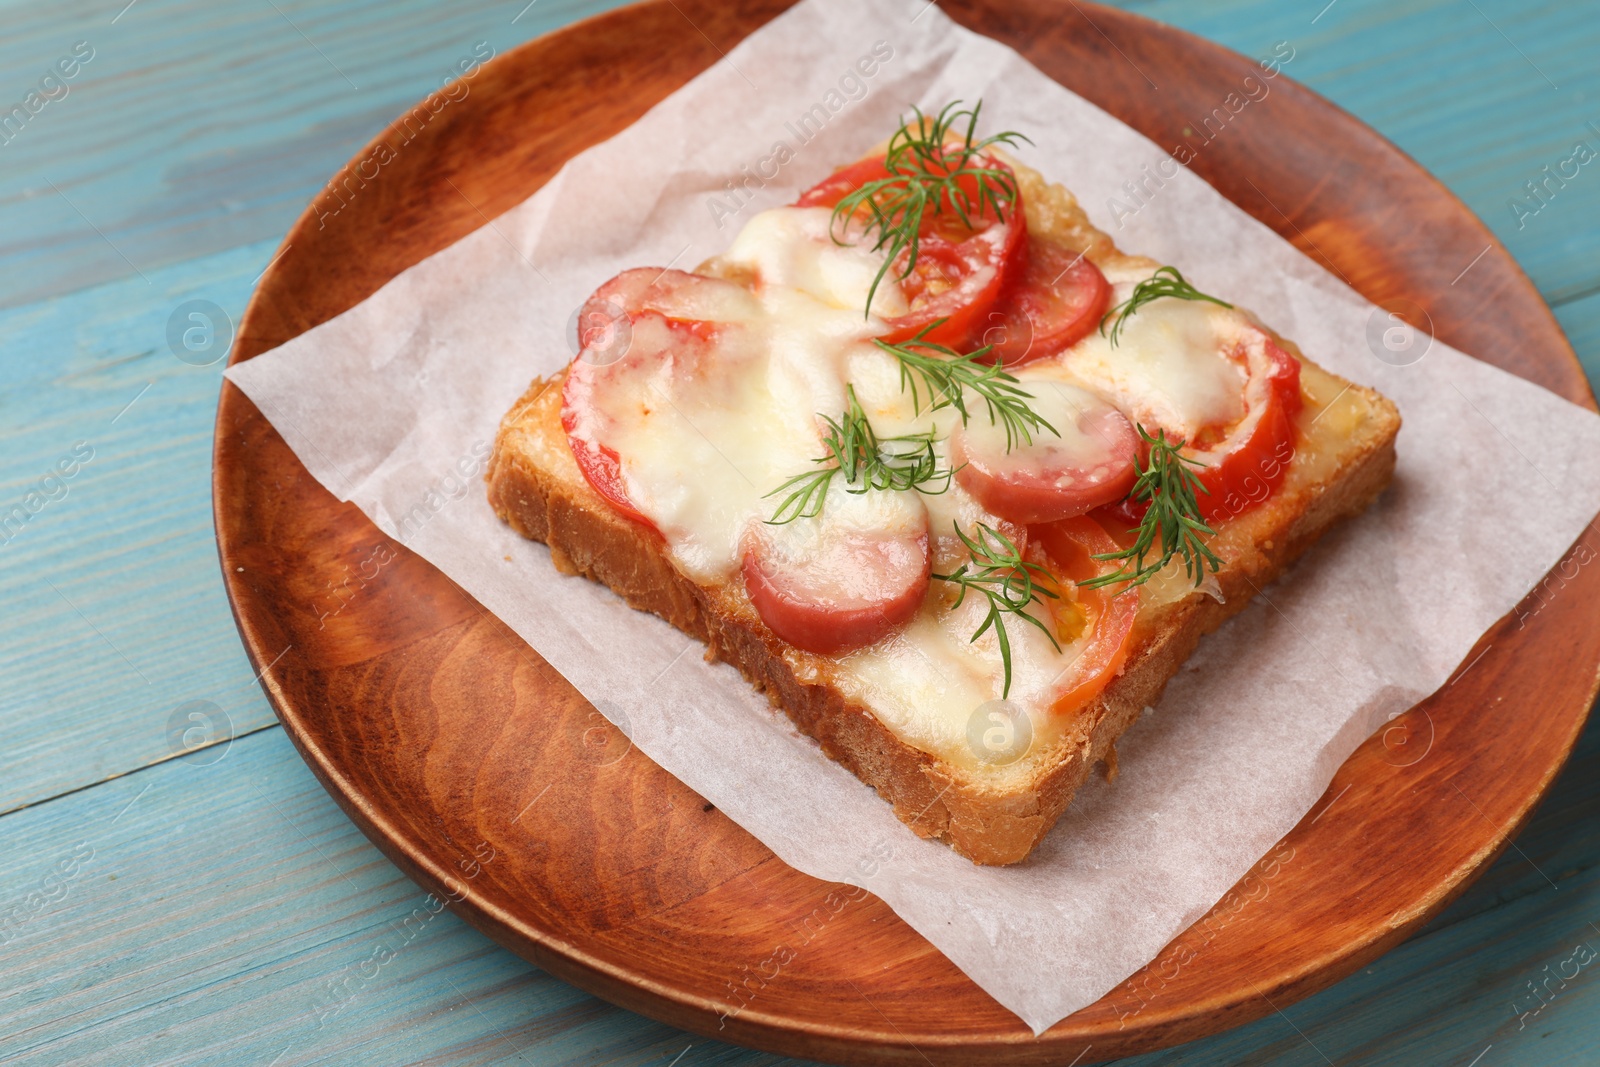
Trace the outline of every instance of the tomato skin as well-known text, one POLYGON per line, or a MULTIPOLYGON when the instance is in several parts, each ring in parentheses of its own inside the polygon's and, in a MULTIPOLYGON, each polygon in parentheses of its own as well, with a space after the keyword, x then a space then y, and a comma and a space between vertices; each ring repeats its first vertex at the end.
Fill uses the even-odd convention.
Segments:
POLYGON ((1059 431, 1059 436, 1038 430, 1028 444, 1017 442, 1009 450, 1000 432, 981 418, 951 431, 948 448, 956 479, 986 510, 1017 523, 1045 523, 1083 514, 1099 506, 1125 498, 1133 484, 1141 442, 1131 423, 1121 412, 1093 395, 1066 383, 1030 382, 1034 410, 1059 431))
POLYGON ((870 182, 890 176, 882 157, 869 157, 838 169, 801 195, 795 202, 796 207, 833 207, 846 196, 870 182))
POLYGON ((1200 516, 1208 522, 1221 518, 1230 518, 1248 511, 1268 499, 1281 483, 1294 452, 1294 426, 1281 399, 1275 392, 1254 434, 1222 463, 1199 472, 1199 481, 1210 492, 1197 494, 1200 516))
POLYGON ((785 641, 805 651, 826 655, 841 654, 873 643, 911 619, 919 609, 930 585, 931 563, 929 539, 925 526, 920 535, 909 539, 863 537, 851 543, 835 543, 832 563, 843 557, 850 560, 851 594, 840 599, 834 582, 824 580, 826 591, 807 587, 807 568, 779 566, 762 551, 760 534, 750 539, 743 556, 742 571, 746 589, 756 610, 768 628, 785 641))
POLYGON ((1104 527, 1086 515, 1030 527, 1031 539, 1042 548, 1050 563, 1048 568, 1062 586, 1074 585, 1078 605, 1087 610, 1092 631, 1088 644, 1068 669, 1050 709, 1055 714, 1071 714, 1088 704, 1120 673, 1132 646, 1133 629, 1138 607, 1138 594, 1135 589, 1079 588, 1074 584, 1116 570, 1116 561, 1097 561, 1091 556, 1116 552, 1120 547, 1104 527))
POLYGON ((910 277, 900 283, 914 309, 906 315, 886 319, 886 340, 892 343, 908 340, 927 330, 922 340, 959 349, 969 347, 1012 274, 1016 272, 1026 246, 1026 224, 1019 207, 1009 213, 1006 220, 955 243, 934 233, 921 238, 917 262, 910 277))
MULTIPOLYGON (((1266 501, 1279 486, 1295 453, 1296 439, 1295 417, 1303 406, 1300 384, 1300 362, 1266 336, 1262 337, 1272 365, 1266 376, 1268 388, 1261 415, 1249 437, 1195 473, 1205 491, 1195 493, 1201 518, 1208 521, 1231 518, 1246 512, 1266 501)), ((1116 523, 1138 525, 1148 508, 1148 502, 1126 498, 1097 510, 1096 514, 1116 523)), ((1140 459, 1141 470, 1148 458, 1147 448, 1140 459)))
POLYGON ((1268 338, 1267 344, 1274 366, 1269 378, 1284 404, 1285 412, 1291 419, 1303 409, 1303 398, 1300 387, 1301 365, 1297 359, 1268 338))
POLYGON ((639 351, 638 336, 640 324, 650 318, 680 358, 691 359, 717 344, 721 323, 699 319, 671 317, 660 310, 703 286, 728 284, 677 270, 654 268, 627 269, 597 288, 578 313, 580 354, 570 363, 562 390, 562 423, 573 456, 586 481, 622 516, 656 531, 655 524, 636 508, 627 495, 619 455, 614 449, 575 437, 582 411, 589 403, 589 397, 608 368, 627 359, 649 360, 661 353, 639 351))
POLYGON ((1273 365, 1268 375, 1269 392, 1260 420, 1249 437, 1229 452, 1221 461, 1198 472, 1199 481, 1210 492, 1196 494, 1202 519, 1228 518, 1244 513, 1268 499, 1281 483, 1295 451, 1295 416, 1304 404, 1300 391, 1300 363, 1267 337, 1264 343, 1273 365))
MULTIPOLYGON (((960 348, 971 343, 1002 293, 1023 268, 1027 249, 1027 225, 1020 199, 1003 207, 1003 221, 986 208, 976 229, 965 227, 949 208, 925 214, 919 234, 917 259, 908 276, 902 278, 909 255, 902 253, 885 277, 896 279, 912 309, 907 314, 886 319, 884 339, 892 343, 910 339, 925 330, 924 341, 960 348)), ((868 158, 836 171, 797 199, 795 207, 833 207, 845 197, 870 182, 893 176, 882 158, 868 158)), ((999 160, 984 155, 980 163, 1010 173, 1010 168, 999 160)), ((964 190, 976 201, 977 182, 971 178, 962 182, 964 190)))
POLYGON ((1124 525, 1132 527, 1139 525, 1148 508, 1148 502, 1134 502, 1127 496, 1121 500, 1101 507, 1088 514, 1102 522, 1111 525, 1124 525))
POLYGON ((1093 332, 1106 312, 1112 288, 1098 267, 1086 257, 1052 241, 1029 236, 1024 267, 1000 296, 995 308, 988 313, 981 343, 992 344, 991 359, 1010 367, 1057 354, 1093 332))
POLYGON ((616 512, 628 519, 655 530, 655 525, 643 514, 637 510, 627 496, 618 453, 609 447, 595 445, 573 436, 577 418, 574 408, 574 383, 580 381, 570 371, 563 385, 562 423, 569 445, 580 471, 589 485, 607 501, 616 512))

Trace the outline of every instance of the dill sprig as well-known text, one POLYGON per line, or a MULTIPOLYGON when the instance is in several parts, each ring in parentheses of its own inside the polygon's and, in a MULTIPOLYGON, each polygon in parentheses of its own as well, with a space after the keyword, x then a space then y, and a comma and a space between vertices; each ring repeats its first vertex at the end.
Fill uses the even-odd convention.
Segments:
POLYGON ((1014 148, 1019 141, 1032 142, 1019 132, 1007 131, 974 141, 982 100, 970 109, 959 109, 960 100, 948 104, 932 119, 913 106, 915 122, 904 122, 889 141, 884 162, 890 176, 867 183, 843 197, 833 209, 834 241, 843 244, 838 232, 847 232, 852 219, 865 208, 863 238, 876 234, 873 251, 886 251, 885 259, 870 287, 865 314, 869 314, 877 288, 903 252, 907 258, 898 276, 901 280, 910 277, 917 262, 924 217, 949 210, 970 228, 990 210, 1000 223, 1018 195, 1015 179, 1008 170, 984 164, 985 150, 998 143, 1014 148), (965 118, 960 144, 950 137, 965 118))
POLYGON ((1101 320, 1100 333, 1107 337, 1112 347, 1116 347, 1126 320, 1147 304, 1161 298, 1168 297, 1192 301, 1206 301, 1227 308, 1233 305, 1199 291, 1186 281, 1176 267, 1164 266, 1156 270, 1152 276, 1138 283, 1132 291, 1128 299, 1112 308, 1101 320), (1114 321, 1107 335, 1107 323, 1114 321))
POLYGON ((1119 570, 1077 583, 1081 586, 1091 588, 1126 582, 1129 587, 1142 584, 1161 571, 1175 555, 1182 558, 1186 573, 1198 587, 1203 581, 1207 566, 1213 573, 1221 568, 1222 559, 1201 539, 1215 532, 1200 516, 1196 490, 1210 494, 1193 470, 1205 464, 1180 453, 1185 441, 1170 442, 1162 429, 1152 438, 1141 425, 1135 428, 1149 448, 1149 458, 1138 474, 1129 499, 1150 503, 1138 526, 1134 544, 1120 551, 1092 556, 1099 561, 1123 560, 1119 570), (1152 562, 1146 560, 1160 540, 1160 556, 1152 562))
POLYGON ((970 416, 964 393, 969 389, 984 401, 991 424, 1000 423, 1005 427, 1008 453, 1017 443, 1030 444, 1034 432, 1043 429, 1060 437, 1060 433, 1026 403, 1034 397, 1019 386, 1018 379, 1004 371, 1002 364, 979 362, 993 347, 988 345, 964 355, 947 346, 923 340, 927 334, 943 324, 944 318, 929 324, 907 341, 892 344, 877 338, 873 343, 899 361, 902 389, 911 392, 915 413, 922 414, 923 404, 918 378, 927 391, 930 411, 949 407, 958 412, 965 426, 970 416))
POLYGON ((839 419, 821 415, 829 430, 823 439, 827 454, 813 461, 821 468, 792 477, 765 497, 786 493, 768 524, 781 525, 799 518, 813 518, 821 513, 834 476, 843 474, 847 491, 860 494, 871 490, 913 490, 934 496, 948 490, 954 472, 939 466, 931 433, 881 438, 874 432, 851 386, 847 388, 847 408, 839 419))
POLYGON ((1058 593, 1038 583, 1041 578, 1048 579, 1048 572, 1041 566, 1024 560, 1015 544, 998 530, 979 522, 976 539, 970 537, 956 525, 956 533, 971 555, 971 562, 963 564, 951 574, 933 574, 931 578, 955 584, 960 592, 950 608, 958 608, 969 591, 987 597, 989 612, 970 640, 975 641, 992 628, 1000 650, 1004 673, 1003 698, 1008 697, 1012 678, 1011 649, 1005 622, 1007 616, 1016 616, 1044 633, 1059 653, 1060 646, 1051 630, 1027 610, 1034 602, 1042 603, 1042 597, 1057 599, 1058 593))

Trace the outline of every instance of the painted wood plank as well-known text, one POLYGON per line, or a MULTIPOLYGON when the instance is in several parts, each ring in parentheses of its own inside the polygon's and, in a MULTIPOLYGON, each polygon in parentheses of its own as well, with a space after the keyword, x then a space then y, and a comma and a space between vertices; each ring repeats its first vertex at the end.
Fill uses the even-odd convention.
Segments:
POLYGON ((679 1067, 697 1064, 770 1064, 778 1060, 679 1033, 591 998, 492 945, 408 881, 366 842, 318 786, 279 728, 275 727, 203 753, 197 762, 175 761, 7 816, 0 848, 0 969, 7 995, 0 999, 0 1061, 10 1064, 166 1063, 317 1064, 666 1064, 689 1047, 679 1067))
POLYGON ((0 306, 15 305, 283 234, 320 187, 366 142, 485 45, 497 52, 589 14, 617 6, 622 0, 473 0, 442 5, 421 0, 354 0, 334 5, 299 0, 220 5, 198 0, 135 3, 115 19, 122 3, 75 0, 45 4, 6 0, 0 4, 0 108, 17 103, 81 40, 93 57, 6 143, 0 143, 0 306))
POLYGON ((232 336, 222 318, 210 352, 183 350, 190 362, 177 359, 168 343, 168 320, 187 301, 204 300, 236 319, 254 279, 273 253, 264 243, 152 272, 44 303, 0 311, 0 601, 23 608, 0 615, 0 812, 172 756, 194 724, 184 711, 177 734, 168 732, 169 719, 189 701, 205 700, 218 730, 249 731, 276 722, 241 648, 220 580, 210 508, 210 448, 222 362, 200 367, 232 336))
MULTIPOLYGON (((493 946, 423 896, 349 825, 274 727, 187 761, 174 761, 7 816, 0 848, 0 964, 9 994, 0 1004, 0 1060, 21 1063, 105 1062, 398 1063, 662 1063, 693 1045, 682 1064, 763 1064, 774 1059, 684 1035, 591 999, 493 946)), ((1560 1067, 1590 1063, 1600 982, 1584 967, 1565 984, 1558 978, 1579 943, 1600 947, 1600 819, 1600 729, 1597 724, 1515 850, 1421 935, 1338 987, 1246 1028, 1130 1064, 1370 1063, 1375 1064, 1464 1063, 1492 1043, 1498 1064, 1538 1060, 1560 1067), (1527 988, 1551 981, 1543 1001, 1527 988)))
MULTIPOLYGON (((0 305, 24 303, 80 286, 281 234, 326 178, 387 121, 425 93, 480 40, 498 50, 613 3, 552 0, 526 5, 363 0, 330 7, 302 2, 217 8, 198 1, 136 5, 115 23, 89 0, 47 6, 5 0, 0 69, 18 72, 8 91, 18 99, 80 39, 96 51, 63 98, 47 105, 0 154, 0 305)), ((1584 7, 1547 0, 1481 0, 1482 16, 1454 0, 1338 0, 1313 23, 1319 5, 1236 0, 1201 8, 1165 0, 1129 5, 1255 55, 1279 39, 1297 45, 1289 73, 1359 114, 1434 170, 1495 228, 1554 302, 1600 287, 1600 232, 1589 222, 1600 215, 1600 162, 1588 165, 1521 223, 1507 205, 1546 165, 1557 166, 1581 137, 1600 147, 1587 122, 1600 122, 1600 68, 1584 59, 1600 46, 1600 23, 1584 7)))
POLYGON ((1352 112, 1407 151, 1455 192, 1493 229, 1553 304, 1600 289, 1600 67, 1592 59, 1600 43, 1600 22, 1593 5, 1552 0, 1308 0, 1300 4, 1229 0, 1199 5, 1176 0, 1135 0, 1120 5, 1174 24, 1250 55, 1267 54, 1275 41, 1290 41, 1297 52, 1284 71, 1352 112), (1590 163, 1570 165, 1571 180, 1556 179, 1538 200, 1528 194, 1525 183, 1544 180, 1543 167, 1558 168, 1581 140, 1597 155, 1590 163), (1512 200, 1524 203, 1523 213, 1511 210, 1512 200))
MULTIPOLYGON (((109 257, 101 274, 80 228, 32 231, 25 266, 0 258, 7 292, 57 271, 56 292, 102 277, 130 277, 126 292, 30 306, 0 319, 0 485, 19 496, 37 476, 27 461, 55 462, 52 436, 112 415, 147 381, 156 382, 102 439, 111 443, 29 527, 49 534, 0 546, 0 589, 27 608, 0 635, 0 789, 9 788, 13 771, 59 755, 62 777, 35 797, 141 764, 128 753, 168 751, 164 720, 178 701, 238 682, 267 722, 215 584, 204 497, 207 430, 193 431, 203 371, 177 364, 140 376, 164 343, 164 318, 180 297, 207 296, 237 311, 225 280, 254 277, 272 242, 146 281, 109 257), (154 679, 148 687, 66 607, 35 608, 54 593, 37 580, 71 575, 62 591, 92 593, 85 617, 126 627, 105 633, 154 679), (148 401, 169 437, 119 429, 148 401), (45 747, 4 731, 20 717, 45 747), (120 318, 130 334, 106 345, 120 318)), ((145 858, 109 869, 103 888, 77 878, 12 941, 28 960, 61 963, 46 976, 12 966, 11 945, 0 946, 6 1012, 28 1010, 29 1028, 66 1020, 52 1045, 31 1044, 19 1062, 202 1062, 237 1056, 265 1064, 285 1049, 270 1040, 316 1009, 318 991, 368 958, 420 895, 359 838, 305 773, 276 728, 243 740, 213 769, 175 762, 8 816, 0 843, 0 900, 22 904, 78 840, 107 842, 81 870, 121 849, 145 858), (277 746, 229 789, 203 772, 235 768, 251 746, 277 746), (139 793, 154 776, 176 784, 148 825, 134 815, 163 792, 139 793), (353 878, 347 885, 275 810, 274 802, 353 878), (74 834, 98 811, 110 827, 103 839, 74 834), (246 810, 252 780, 270 800, 246 810)), ((1514 852, 1420 937, 1335 989, 1249 1028, 1137 1062, 1324 1063, 1295 1027, 1338 1063, 1465 1063, 1492 1042, 1482 1062, 1590 1063, 1596 1003, 1588 970, 1516 1032, 1510 1002, 1570 953, 1569 939, 1595 914, 1595 795, 1570 789, 1574 777, 1597 780, 1594 732, 1519 847, 1561 888, 1552 890, 1514 852)), ((667 1062, 693 1042, 681 1063, 765 1063, 771 1059, 677 1036, 562 987, 456 924, 433 950, 419 934, 315 1034, 350 1026, 296 1062, 667 1062)), ((170 141, 108 150, 95 166, 140 155, 121 180, 174 183, 146 199, 176 257, 279 233, 314 188, 371 131, 319 129, 291 148, 258 151, 169 106, 170 141), (226 186, 226 168, 291 170, 318 149, 329 157, 306 171, 304 192, 265 190, 223 212, 195 190, 226 186), (173 158, 192 142, 212 145, 210 156, 173 158)), ((1497 97, 1498 133, 1475 141, 1435 137, 1445 163, 1459 146, 1459 176, 1405 139, 1430 137, 1430 115, 1469 113, 1482 86, 1447 72, 1464 43, 1445 37, 1426 63, 1435 79, 1383 80, 1466 11, 1458 5, 1339 3, 1316 24, 1358 13, 1327 45, 1329 89, 1292 65, 1290 71, 1364 115, 1461 190, 1516 154, 1526 125, 1497 97), (1382 96, 1369 106, 1339 95, 1340 78, 1382 96), (1392 107, 1396 128, 1377 119, 1392 107)), ((1595 211, 1576 181, 1531 222, 1523 262, 1563 263, 1592 256, 1595 211), (1559 241, 1533 225, 1561 220, 1559 241)), ((1248 2, 1194 12, 1139 5, 1206 33, 1242 50, 1259 50, 1226 34, 1265 32, 1277 17, 1309 21, 1310 11, 1248 2)), ((57 32, 56 14, 108 19, 85 6, 0 6, 0 71, 27 69, 11 48, 29 32, 57 32)), ((1582 296, 1581 275, 1558 313, 1592 372, 1600 365, 1600 299, 1582 296)), ((1561 21, 1559 6, 1479 4, 1543 67, 1548 57, 1521 37, 1521 26, 1561 21)), ((16 156, 0 155, 0 244, 42 209, 14 191, 16 156)), ((187 24, 164 27, 195 54, 207 53, 215 14, 180 5, 141 7, 187 12, 187 24)), ((1582 24, 1551 47, 1563 89, 1572 58, 1593 52, 1582 24)), ((117 141, 121 115, 40 159, 117 141)), ((370 112, 373 131, 429 85, 424 79, 370 112)), ((1481 80, 1500 92, 1512 61, 1482 51, 1481 80)), ((204 78, 163 84, 179 100, 205 98, 204 78)), ((0 1059, 12 1054, 10 1018, 0 1021, 0 1059)), ((111 84, 134 82, 142 72, 127 67, 111 84)), ((270 63, 250 53, 242 65, 264 71, 270 63)), ((293 128, 296 109, 285 106, 278 120, 293 128)), ((135 101, 159 112, 160 93, 135 101)), ((1550 118, 1530 103, 1533 127, 1550 118)))
MULTIPOLYGON (((184 299, 209 298, 236 316, 273 245, 267 243, 172 268, 158 268, 88 292, 79 301, 48 301, 0 313, 0 439, 0 514, 23 502, 55 463, 66 461, 79 441, 95 451, 95 458, 50 501, 5 543, 1 589, 39 608, 0 622, 0 667, 22 681, 0 695, 0 769, 0 811, 171 755, 165 720, 186 700, 224 696, 224 710, 239 731, 270 723, 271 711, 249 685, 223 691, 251 673, 239 653, 215 578, 206 495, 208 436, 217 368, 192 368, 170 355, 166 319, 184 299)), ((1592 367, 1600 349, 1584 335, 1574 335, 1592 367)), ((1584 322, 1589 301, 1580 301, 1564 319, 1584 322)), ((1268 25, 1261 41, 1280 30, 1268 25)))

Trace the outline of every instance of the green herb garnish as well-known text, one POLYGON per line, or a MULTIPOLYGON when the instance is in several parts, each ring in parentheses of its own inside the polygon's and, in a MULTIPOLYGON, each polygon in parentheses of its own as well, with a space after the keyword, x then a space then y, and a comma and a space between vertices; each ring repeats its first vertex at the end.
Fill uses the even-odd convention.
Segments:
POLYGON ((1122 551, 1092 556, 1101 561, 1121 560, 1124 564, 1117 571, 1077 583, 1082 587, 1093 588, 1125 582, 1130 586, 1141 585, 1163 569, 1174 556, 1182 557, 1186 573, 1198 587, 1203 581, 1207 566, 1213 573, 1221 568, 1222 560, 1201 538, 1216 533, 1200 516, 1196 490, 1210 494, 1193 470, 1205 464, 1180 454, 1185 441, 1168 442, 1164 430, 1152 438, 1141 425, 1136 427, 1150 454, 1129 495, 1130 501, 1149 501, 1149 506, 1139 524, 1134 544, 1122 551), (1159 558, 1147 562, 1159 538, 1161 547, 1159 558))
POLYGON ((911 392, 915 413, 922 414, 923 402, 917 380, 927 389, 929 409, 954 408, 965 426, 970 418, 964 394, 969 389, 984 401, 991 423, 1002 423, 1006 432, 1008 453, 1018 443, 1031 444, 1033 432, 1044 429, 1060 437, 1059 432, 1026 404, 1034 395, 1023 390, 1015 377, 1005 372, 1001 364, 980 362, 992 347, 988 345, 964 355, 944 345, 923 340, 927 334, 943 324, 943 318, 924 327, 914 338, 896 344, 877 339, 873 343, 899 361, 902 388, 911 392))
POLYGON ((1003 698, 1008 696, 1012 678, 1012 666, 1009 637, 1005 627, 1006 615, 1015 616, 1036 627, 1047 636, 1059 654, 1060 646, 1051 630, 1027 610, 1035 602, 1042 603, 1042 597, 1058 599, 1057 593, 1040 585, 1037 579, 1050 577, 1042 566, 1023 560, 1015 544, 999 531, 979 522, 976 539, 970 538, 956 525, 956 533, 973 558, 950 575, 932 574, 931 578, 955 584, 960 590, 951 610, 958 608, 969 591, 982 595, 989 601, 989 612, 970 640, 974 642, 993 627, 1000 651, 1004 673, 1003 698))
POLYGON ((858 212, 865 208, 864 238, 877 234, 872 249, 887 254, 868 292, 866 315, 879 285, 902 253, 907 257, 898 278, 910 278, 917 261, 924 217, 949 211, 970 227, 990 209, 1000 223, 1018 195, 1014 177, 1005 169, 984 165, 983 153, 997 143, 1014 148, 1019 140, 1033 143, 1019 133, 1008 131, 975 141, 974 136, 982 101, 970 109, 958 109, 959 100, 948 104, 931 120, 914 106, 915 122, 904 122, 889 141, 884 162, 890 176, 866 183, 840 200, 833 210, 832 227, 837 244, 858 212), (961 143, 954 142, 949 135, 966 118, 961 143))
POLYGON ((934 496, 948 490, 954 472, 939 466, 931 433, 881 438, 874 432, 851 387, 847 387, 847 408, 839 419, 819 415, 829 428, 823 442, 828 453, 814 461, 821 468, 792 477, 765 497, 787 492, 768 524, 785 524, 799 518, 813 518, 821 513, 834 476, 843 474, 848 491, 861 494, 870 490, 913 490, 934 496))
POLYGON ((1162 266, 1153 275, 1137 284, 1128 299, 1112 308, 1101 320, 1100 331, 1103 336, 1107 336, 1112 348, 1118 344, 1121 330, 1127 320, 1146 304, 1165 297, 1194 301, 1206 301, 1227 308, 1233 305, 1199 291, 1186 281, 1176 267, 1162 266), (1106 325, 1115 320, 1108 334, 1106 325))

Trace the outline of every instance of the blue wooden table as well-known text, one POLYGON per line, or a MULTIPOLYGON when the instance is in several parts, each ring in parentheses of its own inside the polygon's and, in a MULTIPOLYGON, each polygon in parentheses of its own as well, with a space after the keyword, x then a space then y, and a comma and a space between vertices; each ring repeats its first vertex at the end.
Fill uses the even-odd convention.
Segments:
MULTIPOLYGON (((424 896, 357 833, 317 785, 274 720, 241 649, 219 579, 208 497, 211 429, 228 333, 292 219, 357 147, 486 44, 498 52, 599 9, 567 0, 341 0, 0 0, 0 598, 0 995, 0 1062, 35 1064, 674 1064, 771 1064, 779 1059, 685 1034, 595 1000, 499 949, 445 911, 410 923, 424 896), (194 300, 217 306, 217 331, 184 334, 194 300)), ((1559 0, 1222 0, 1201 10, 1174 0, 1139 0, 1128 5, 1253 55, 1287 39, 1297 51, 1290 73, 1354 112, 1415 156, 1481 215, 1526 267, 1598 381, 1600 374, 1600 5, 1559 0), (1583 141, 1591 160, 1551 182, 1583 141)), ((1140 1064, 1592 1064, 1600 1062, 1600 967, 1573 965, 1600 950, 1600 726, 1595 724, 1533 824, 1482 881, 1409 943, 1331 990, 1240 1030, 1129 1062, 1140 1064)))

